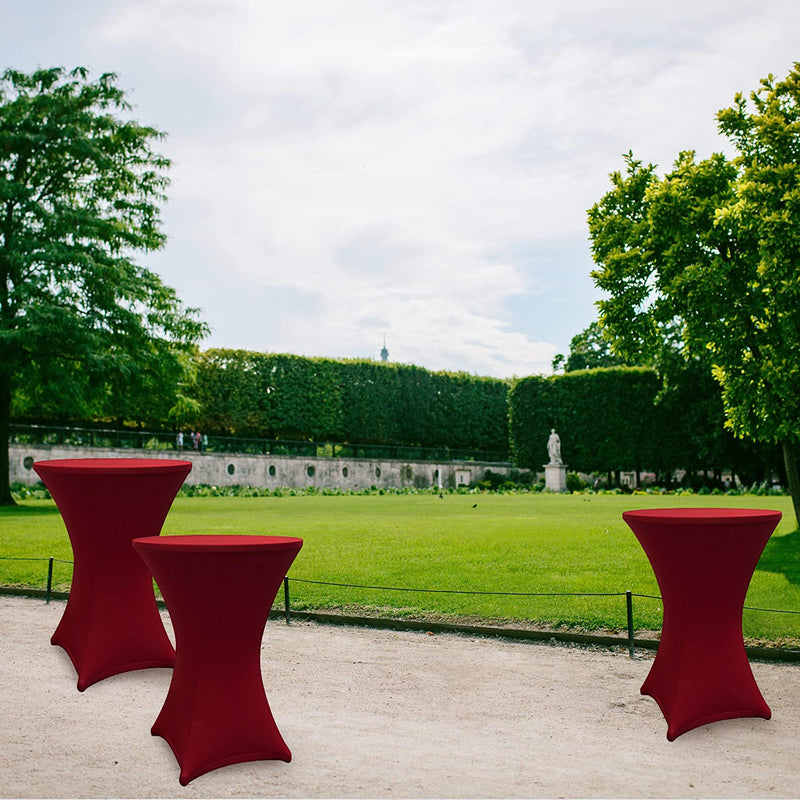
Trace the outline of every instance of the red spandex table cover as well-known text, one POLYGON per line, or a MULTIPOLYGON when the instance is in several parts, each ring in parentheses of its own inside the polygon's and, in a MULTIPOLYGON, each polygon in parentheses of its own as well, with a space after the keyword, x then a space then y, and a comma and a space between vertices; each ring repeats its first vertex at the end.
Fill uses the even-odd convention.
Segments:
POLYGON ((261 643, 266 621, 278 588, 304 542, 300 538, 236 535, 195 535, 139 538, 132 543, 151 570, 165 600, 175 632, 176 661, 169 692, 151 733, 167 740, 181 768, 179 780, 183 786, 203 773, 234 763, 258 760, 291 760, 291 754, 276 725, 265 694, 260 667, 261 643))
POLYGON ((656 658, 640 692, 656 699, 668 724, 667 737, 670 741, 689 730, 714 721, 744 717, 770 718, 771 712, 757 686, 744 648, 742 632, 742 611, 749 584, 759 558, 770 536, 780 520, 781 512, 768 510, 691 508, 627 511, 623 516, 643 548, 654 570, 663 599, 663 629, 656 658))
POLYGON ((170 667, 174 662, 174 650, 165 632, 154 597, 151 575, 131 547, 131 540, 140 535, 158 535, 176 494, 192 466, 190 461, 146 459, 66 459, 35 462, 34 468, 53 496, 66 526, 72 547, 74 562, 72 583, 66 609, 50 641, 67 652, 78 674, 77 688, 82 691, 95 682, 124 671, 153 667, 170 667))

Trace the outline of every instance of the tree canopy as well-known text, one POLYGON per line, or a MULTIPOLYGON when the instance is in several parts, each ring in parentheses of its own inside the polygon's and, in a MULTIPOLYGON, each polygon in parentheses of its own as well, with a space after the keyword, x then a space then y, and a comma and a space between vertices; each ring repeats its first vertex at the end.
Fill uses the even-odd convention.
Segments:
POLYGON ((561 369, 566 373, 581 370, 622 366, 644 366, 644 364, 617 354, 611 348, 611 338, 605 335, 599 321, 594 321, 581 332, 572 337, 568 356, 565 358, 562 353, 555 356, 552 363, 553 370, 557 372, 561 369))
POLYGON ((699 161, 693 151, 680 152, 670 172, 660 179, 653 164, 644 164, 627 154, 625 171, 611 174, 612 188, 587 214, 596 269, 592 274, 597 286, 609 295, 599 303, 601 325, 612 335, 614 349, 622 355, 645 354, 657 365, 676 357, 711 371, 721 388, 727 425, 737 436, 758 442, 774 442, 782 445, 791 495, 800 522, 800 487, 795 450, 800 436, 800 138, 800 64, 796 64, 784 81, 766 77, 748 99, 738 93, 732 106, 717 112, 718 128, 736 151, 733 159, 719 153, 699 161))
POLYGON ((107 73, 92 81, 86 69, 51 68, 26 74, 10 69, 0 75, 0 503, 11 502, 8 480, 8 426, 12 396, 24 386, 30 395, 56 384, 62 402, 81 404, 112 417, 127 418, 134 397, 162 395, 181 405, 180 386, 192 353, 207 330, 195 309, 184 308, 175 291, 134 260, 134 254, 156 250, 165 244, 159 212, 168 182, 169 160, 151 148, 164 134, 129 118, 130 107, 114 73, 107 73))

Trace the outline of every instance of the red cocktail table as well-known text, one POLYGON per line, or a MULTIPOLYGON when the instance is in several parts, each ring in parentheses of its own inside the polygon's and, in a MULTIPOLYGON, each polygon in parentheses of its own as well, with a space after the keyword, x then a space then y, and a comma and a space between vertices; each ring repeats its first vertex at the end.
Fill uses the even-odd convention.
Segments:
POLYGON ((667 738, 671 741, 687 731, 714 721, 744 717, 770 718, 771 712, 756 684, 744 647, 742 632, 742 612, 748 587, 760 555, 781 517, 781 512, 767 510, 698 508, 694 509, 660 509, 627 511, 623 516, 643 548, 654 570, 663 599, 663 628, 656 659, 640 691, 656 700, 668 723, 667 738))
POLYGON ((34 468, 53 496, 66 526, 72 547, 74 562, 72 583, 66 609, 50 641, 67 652, 78 674, 77 689, 82 691, 95 682, 124 671, 153 667, 170 667, 174 662, 174 650, 165 632, 154 597, 151 575, 131 547, 131 540, 140 535, 158 535, 176 494, 192 466, 190 461, 148 459, 66 459, 35 462, 34 468))
POLYGON ((138 538, 132 544, 152 572, 166 603, 175 632, 176 662, 167 698, 150 732, 166 739, 181 767, 179 779, 182 785, 209 771, 235 763, 258 760, 291 760, 291 754, 275 723, 265 694, 260 667, 261 642, 268 615, 281 582, 302 546, 302 538, 235 535, 196 535, 138 538))

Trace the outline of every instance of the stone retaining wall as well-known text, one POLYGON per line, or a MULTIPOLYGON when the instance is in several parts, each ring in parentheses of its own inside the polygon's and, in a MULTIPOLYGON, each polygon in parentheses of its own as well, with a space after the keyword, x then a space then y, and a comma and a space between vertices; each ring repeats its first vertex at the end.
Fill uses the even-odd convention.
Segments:
POLYGON ((241 485, 262 488, 300 488, 307 487, 361 490, 374 486, 378 488, 414 488, 471 486, 482 480, 487 470, 507 475, 512 466, 508 463, 465 461, 451 462, 413 461, 307 457, 272 455, 245 455, 182 451, 113 449, 84 447, 13 444, 9 446, 11 483, 34 485, 40 481, 32 466, 38 460, 73 458, 179 458, 192 461, 193 467, 186 481, 188 485, 203 484, 221 486, 241 485))

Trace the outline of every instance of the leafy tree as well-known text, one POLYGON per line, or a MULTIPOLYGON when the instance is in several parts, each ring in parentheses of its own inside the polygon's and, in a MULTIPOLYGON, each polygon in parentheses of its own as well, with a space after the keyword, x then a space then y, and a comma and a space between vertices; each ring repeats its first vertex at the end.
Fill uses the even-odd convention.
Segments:
POLYGON ((85 413, 89 409, 124 418, 139 411, 158 394, 172 393, 178 407, 187 405, 178 385, 206 328, 193 309, 184 308, 173 290, 133 260, 133 253, 161 248, 166 238, 160 231, 159 205, 164 199, 169 161, 151 149, 151 143, 164 137, 159 131, 119 116, 131 110, 112 73, 90 81, 87 70, 52 68, 27 74, 7 69, 0 77, 0 503, 12 503, 8 482, 8 442, 11 398, 20 387, 55 386, 64 399, 85 413))
POLYGON ((634 363, 632 359, 627 359, 613 352, 610 338, 603 333, 603 329, 598 321, 594 321, 585 329, 571 339, 569 355, 565 358, 562 354, 558 354, 553 360, 552 367, 555 372, 563 367, 563 372, 571 372, 581 370, 622 366, 643 366, 644 364, 634 363))
POLYGON ((698 162, 693 151, 680 153, 671 172, 659 179, 654 168, 626 155, 626 172, 611 175, 612 189, 588 213, 596 269, 592 274, 596 284, 610 295, 600 303, 601 322, 614 338, 615 348, 622 355, 641 352, 653 357, 655 363, 678 356, 711 371, 721 388, 727 426, 738 436, 756 442, 780 443, 796 515, 800 523, 800 494, 796 450, 800 434, 800 160, 800 62, 782 82, 766 77, 748 101, 738 93, 732 106, 717 113, 720 132, 728 138, 738 154, 730 160, 720 153, 698 162))

